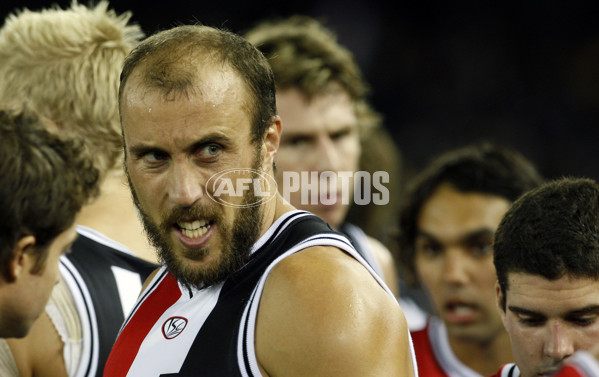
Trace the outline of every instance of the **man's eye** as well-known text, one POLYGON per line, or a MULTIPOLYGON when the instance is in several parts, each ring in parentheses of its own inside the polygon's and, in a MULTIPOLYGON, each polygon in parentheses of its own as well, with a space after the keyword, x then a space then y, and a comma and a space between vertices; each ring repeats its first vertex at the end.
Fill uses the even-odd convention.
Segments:
POLYGON ((596 322, 597 318, 597 316, 593 315, 594 316, 582 317, 577 317, 569 319, 570 322, 578 326, 579 326, 583 327, 588 326, 596 322))
POLYGON ((545 322, 545 319, 537 317, 525 316, 519 316, 518 318, 519 322, 527 326, 534 327, 542 326, 545 322))
POLYGON ((334 141, 338 141, 350 135, 351 133, 351 129, 345 129, 331 134, 331 139, 334 141))
POLYGON ((420 244, 416 246, 416 248, 419 253, 426 257, 434 257, 440 255, 443 251, 441 246, 439 244, 430 242, 425 242, 420 244))
POLYGON ((220 145, 214 144, 209 144, 200 149, 201 154, 205 156, 212 157, 218 155, 222 149, 220 145))
POLYGON ((485 256, 493 253, 492 245, 490 243, 486 242, 476 242, 471 245, 471 249, 474 254, 481 256, 485 256))
POLYGON ((159 162, 165 160, 167 157, 166 153, 161 152, 157 151, 153 151, 146 153, 143 157, 146 161, 151 162, 159 162))
POLYGON ((290 146, 300 146, 307 145, 310 141, 311 140, 309 137, 301 136, 295 136, 297 137, 293 137, 287 140, 286 144, 290 146))

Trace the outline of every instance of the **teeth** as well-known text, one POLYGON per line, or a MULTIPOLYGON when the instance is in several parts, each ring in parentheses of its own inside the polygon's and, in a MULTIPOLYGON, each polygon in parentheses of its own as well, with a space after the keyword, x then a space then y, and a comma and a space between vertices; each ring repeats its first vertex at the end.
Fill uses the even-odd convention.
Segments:
POLYGON ((210 227, 207 220, 196 220, 192 222, 177 222, 178 225, 181 229, 182 234, 189 238, 197 238, 203 236, 207 231, 210 227))
POLYGON ((205 220, 196 220, 192 222, 179 222, 177 223, 180 228, 190 230, 196 230, 200 228, 200 227, 204 227, 208 222, 205 220))
POLYGON ((455 305, 452 309, 452 311, 456 314, 467 314, 471 312, 472 312, 472 308, 468 307, 469 306, 455 305))

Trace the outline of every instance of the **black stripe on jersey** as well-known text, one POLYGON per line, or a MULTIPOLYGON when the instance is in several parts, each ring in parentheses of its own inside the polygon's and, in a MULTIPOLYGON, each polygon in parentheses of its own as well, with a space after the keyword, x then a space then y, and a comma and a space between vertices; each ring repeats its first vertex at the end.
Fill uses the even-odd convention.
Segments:
POLYGON ((317 237, 309 238, 297 244, 301 245, 305 243, 310 242, 314 240, 320 240, 322 239, 333 240, 341 242, 348 246, 350 248, 355 250, 354 246, 349 242, 342 236, 338 237, 324 236, 315 236, 317 237))
POLYGON ((250 377, 254 376, 251 369, 249 358, 249 351, 247 347, 246 347, 248 340, 247 338, 249 329, 249 321, 250 317, 251 305, 255 298, 256 291, 255 289, 247 303, 248 310, 248 314, 245 320, 243 335, 242 342, 242 351, 245 369, 245 371, 250 377))
MULTIPOLYGON (((91 297, 87 291, 84 285, 82 285, 77 276, 71 269, 67 264, 61 261, 62 264, 67 270, 73 279, 81 295, 86 310, 85 311, 87 323, 89 324, 90 330, 90 345, 89 360, 86 367, 85 376, 94 376, 96 372, 91 373, 91 367, 93 363, 92 357, 94 354, 94 345, 96 341, 94 337, 94 333, 93 328, 97 324, 92 319, 91 315, 91 311, 95 311, 92 303, 87 301, 86 297, 91 297), (83 294, 87 292, 87 295, 83 294)), ((76 270, 76 269, 69 260, 69 264, 76 270)), ((83 321, 84 317, 79 319, 83 321)), ((96 359, 96 364, 98 361, 96 359)))
POLYGON ((148 286, 143 295, 139 298, 134 306, 130 312, 129 315, 123 323, 119 331, 119 334, 124 329, 139 307, 145 300, 156 288, 164 278, 168 272, 165 268, 160 274, 158 278, 154 280, 154 282, 149 286, 148 286))
POLYGON ((515 363, 514 365, 512 365, 508 374, 508 377, 515 377, 514 374, 516 367, 515 363))
POLYGON ((305 211, 300 211, 290 215, 285 219, 279 225, 272 235, 260 248, 261 249, 266 247, 270 244, 278 237, 281 232, 282 229, 293 220, 299 216, 303 215, 301 216, 310 215, 310 213, 305 211))

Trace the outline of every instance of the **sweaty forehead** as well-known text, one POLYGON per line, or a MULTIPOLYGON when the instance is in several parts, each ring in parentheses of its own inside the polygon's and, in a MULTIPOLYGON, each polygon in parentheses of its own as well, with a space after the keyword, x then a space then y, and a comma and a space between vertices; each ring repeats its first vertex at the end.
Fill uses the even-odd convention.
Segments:
POLYGON ((170 67, 168 72, 161 72, 145 64, 133 71, 124 86, 120 104, 122 108, 144 103, 148 97, 160 96, 164 101, 176 101, 182 99, 189 99, 193 97, 197 100, 215 107, 225 103, 238 103, 247 108, 249 96, 247 86, 236 72, 228 66, 223 64, 204 64, 199 66, 185 67, 170 67))

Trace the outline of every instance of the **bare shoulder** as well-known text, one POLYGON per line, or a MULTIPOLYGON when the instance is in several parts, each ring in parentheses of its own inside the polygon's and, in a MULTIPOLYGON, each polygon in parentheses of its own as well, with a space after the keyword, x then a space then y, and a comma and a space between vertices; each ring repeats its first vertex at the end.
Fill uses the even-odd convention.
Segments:
POLYGON ((382 269, 384 280, 396 297, 399 297, 399 284, 395 261, 389 249, 382 243, 378 240, 370 236, 367 236, 369 244, 382 269))
POLYGON ((367 235, 368 242, 371 249, 373 251, 380 263, 388 264, 392 264, 393 260, 392 255, 388 248, 381 242, 375 238, 367 235))
POLYGON ((44 311, 41 316, 36 320, 29 333, 26 337, 19 339, 6 339, 7 343, 10 349, 18 369, 21 377, 29 376, 42 377, 67 377, 67 374, 63 356, 63 344, 48 315, 44 311))
POLYGON ((367 376, 410 376, 411 362, 407 325, 397 301, 386 292, 360 263, 350 256, 335 247, 312 247, 286 258, 275 267, 267 280, 259 308, 256 332, 256 354, 265 375, 317 376, 322 375, 367 376))

